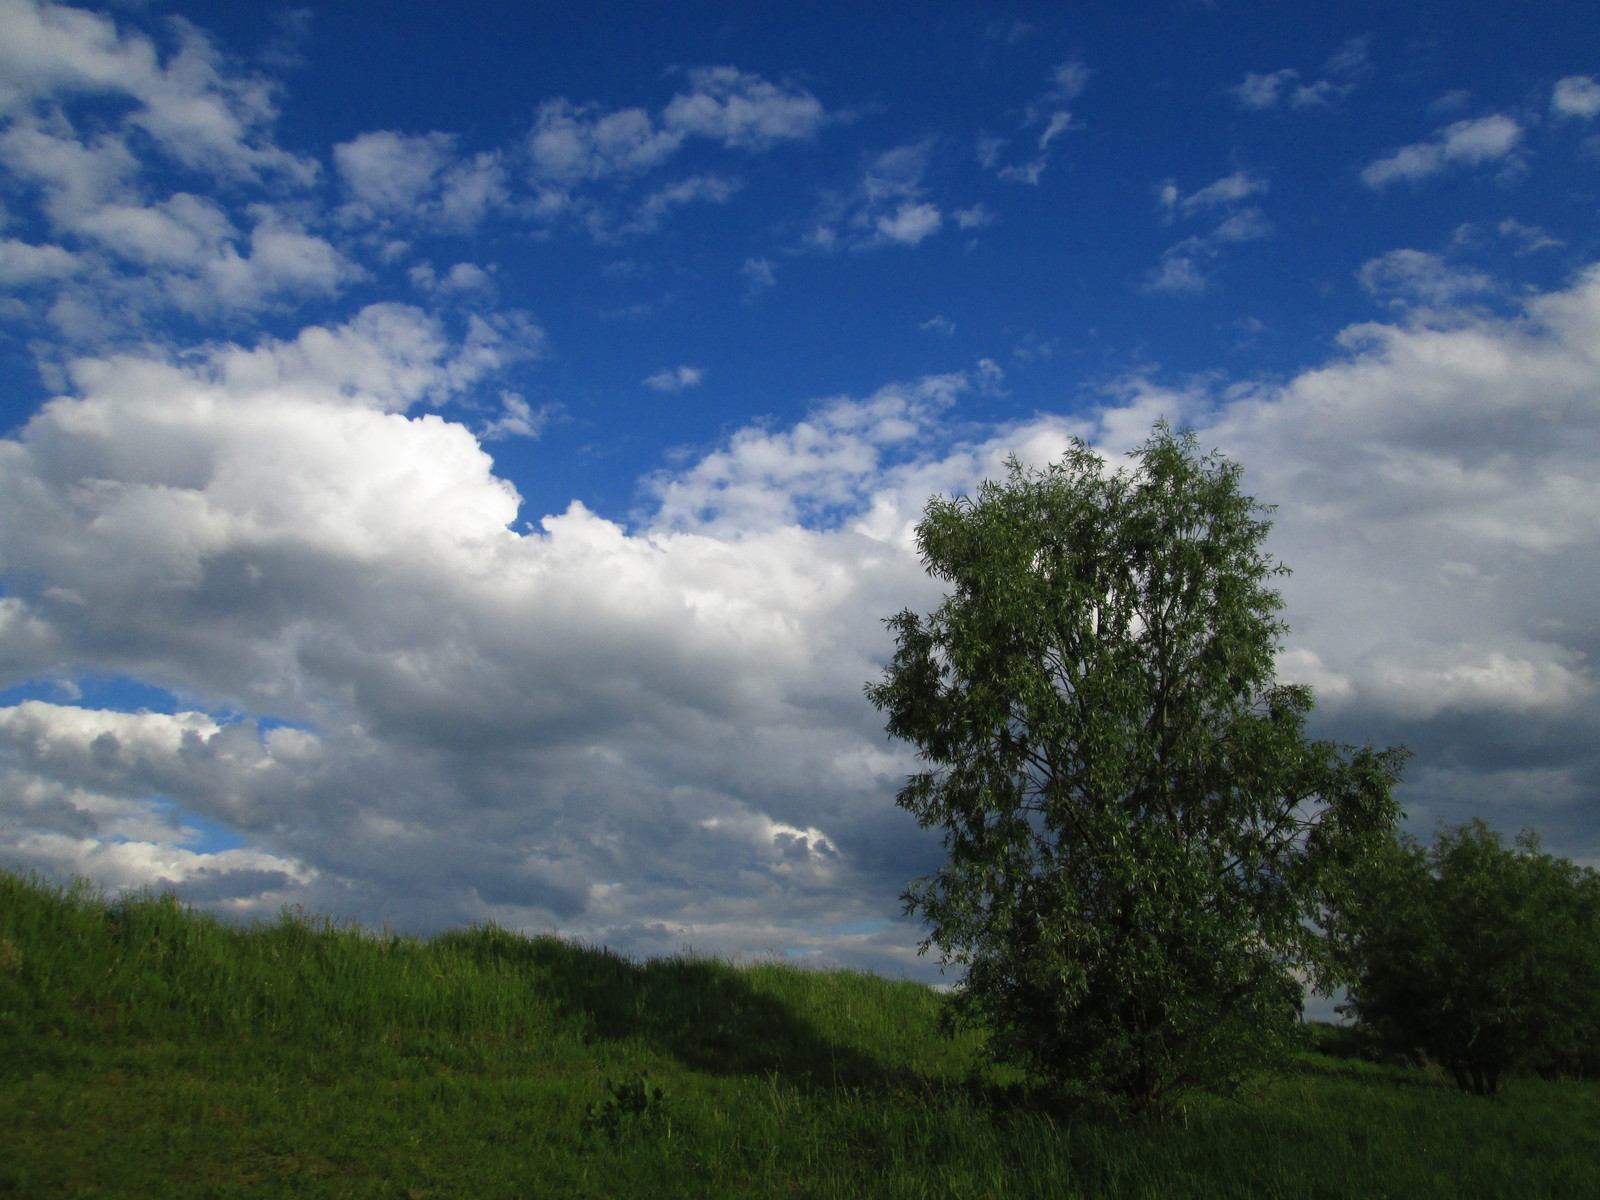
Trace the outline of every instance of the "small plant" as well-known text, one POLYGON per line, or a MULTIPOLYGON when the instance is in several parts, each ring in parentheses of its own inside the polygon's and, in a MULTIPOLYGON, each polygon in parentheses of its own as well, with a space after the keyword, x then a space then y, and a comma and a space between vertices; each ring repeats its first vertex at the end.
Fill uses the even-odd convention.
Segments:
POLYGON ((588 1105, 583 1123, 584 1135, 603 1134, 612 1142, 639 1135, 664 1133, 670 1137, 671 1128, 668 1098, 665 1089, 651 1084, 647 1077, 638 1075, 621 1083, 607 1082, 608 1099, 588 1105))

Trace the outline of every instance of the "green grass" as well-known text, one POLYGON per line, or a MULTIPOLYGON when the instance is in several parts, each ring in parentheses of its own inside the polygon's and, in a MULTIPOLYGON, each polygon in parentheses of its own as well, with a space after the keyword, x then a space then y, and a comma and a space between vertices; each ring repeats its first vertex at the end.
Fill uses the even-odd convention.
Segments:
POLYGON ((920 985, 855 974, 679 958, 642 964, 549 938, 527 939, 488 927, 416 941, 295 916, 246 930, 185 911, 169 897, 107 903, 91 891, 0 874, 0 1196, 31 1197, 624 1197, 1583 1197, 1600 1195, 1600 1085, 1516 1079, 1498 1103, 1464 1096, 1435 1075, 1308 1052, 1239 1100, 1196 1099, 1179 1119, 1155 1127, 1049 1114, 975 1074, 976 1044, 938 1034, 939 997, 920 985))

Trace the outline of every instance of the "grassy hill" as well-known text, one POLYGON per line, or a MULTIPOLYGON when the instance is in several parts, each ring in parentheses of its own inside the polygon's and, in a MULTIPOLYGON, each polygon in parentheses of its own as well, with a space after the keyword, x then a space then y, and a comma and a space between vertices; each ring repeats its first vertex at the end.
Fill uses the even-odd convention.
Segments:
POLYGON ((1463 1096, 1439 1076, 1307 1052, 1239 1100, 1198 1099, 1179 1121, 1151 1128, 1049 1113, 976 1070, 976 1044, 938 1033, 939 996, 920 985, 859 974, 681 959, 635 963, 605 952, 483 927, 422 940, 384 936, 296 915, 245 930, 185 910, 169 896, 107 902, 91 891, 0 873, 0 1197, 499 1197, 1541 1197, 1600 1195, 1600 1085, 1516 1080, 1500 1103, 1463 1096))

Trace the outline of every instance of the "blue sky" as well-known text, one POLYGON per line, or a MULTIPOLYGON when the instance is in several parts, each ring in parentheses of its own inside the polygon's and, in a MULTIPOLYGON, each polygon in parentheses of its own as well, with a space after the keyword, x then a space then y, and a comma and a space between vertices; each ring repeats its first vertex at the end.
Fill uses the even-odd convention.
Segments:
POLYGON ((1600 523, 1600 81, 1600 27, 1587 4, 1337 5, 1149 3, 1077 14, 1058 5, 850 5, 116 5, 102 10, 0 0, 0 842, 5 862, 125 888, 158 883, 226 913, 270 914, 289 901, 418 930, 491 918, 638 950, 793 954, 930 977, 897 896, 938 854, 891 800, 912 761, 860 695, 889 652, 881 617, 939 599, 918 568, 910 533, 929 493, 970 488, 1013 451, 1042 462, 1077 435, 1117 455, 1166 416, 1242 462, 1251 491, 1279 507, 1272 549, 1292 568, 1281 672, 1318 689, 1320 734, 1416 749, 1404 796, 1414 829, 1481 814, 1503 830, 1535 824, 1559 853, 1600 860, 1593 602, 1600 523))

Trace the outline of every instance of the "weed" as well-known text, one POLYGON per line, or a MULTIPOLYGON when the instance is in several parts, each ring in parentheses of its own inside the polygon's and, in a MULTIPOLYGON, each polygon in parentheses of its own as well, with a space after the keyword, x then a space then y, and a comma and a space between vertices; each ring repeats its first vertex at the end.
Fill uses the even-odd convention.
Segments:
POLYGON ((626 1137, 636 1137, 643 1134, 671 1137, 671 1117, 667 1094, 664 1088, 652 1084, 645 1075, 637 1075, 621 1083, 606 1082, 606 1088, 609 1094, 604 1101, 587 1106, 582 1128, 586 1135, 602 1134, 613 1143, 626 1137))

